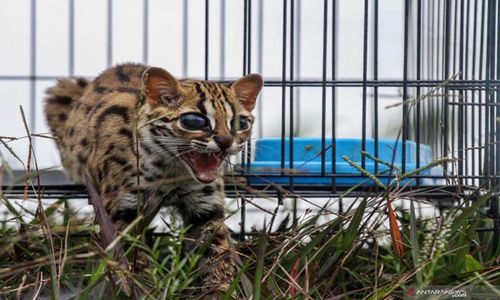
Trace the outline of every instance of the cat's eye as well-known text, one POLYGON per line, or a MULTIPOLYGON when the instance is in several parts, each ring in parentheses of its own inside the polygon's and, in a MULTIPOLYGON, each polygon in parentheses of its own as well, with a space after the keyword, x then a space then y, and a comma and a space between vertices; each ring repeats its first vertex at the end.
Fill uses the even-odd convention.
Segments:
POLYGON ((250 122, 247 117, 241 116, 240 115, 238 122, 233 122, 235 123, 233 126, 237 131, 244 130, 248 129, 250 126, 250 122))
POLYGON ((204 130, 209 129, 210 125, 209 120, 204 116, 199 114, 193 113, 188 113, 181 116, 180 121, 183 127, 189 130, 204 130))

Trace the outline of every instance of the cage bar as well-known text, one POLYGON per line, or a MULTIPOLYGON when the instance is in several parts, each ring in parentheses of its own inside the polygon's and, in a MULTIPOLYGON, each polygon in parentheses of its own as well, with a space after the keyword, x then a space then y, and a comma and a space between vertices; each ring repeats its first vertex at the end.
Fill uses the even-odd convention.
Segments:
MULTIPOLYGON (((500 73, 499 4, 494 0, 452 0, 405 1, 401 11, 403 34, 401 42, 402 59, 398 64, 400 72, 395 78, 383 78, 384 62, 378 48, 384 45, 382 5, 378 0, 361 2, 359 24, 362 29, 355 38, 360 42, 360 76, 348 78, 339 73, 339 48, 343 47, 339 39, 341 7, 338 0, 324 0, 314 4, 321 16, 316 29, 321 39, 317 59, 322 63, 314 77, 303 77, 301 49, 307 46, 301 32, 301 16, 306 7, 302 0, 283 0, 279 4, 282 15, 279 29, 282 34, 278 75, 265 79, 266 91, 274 89, 279 93, 280 117, 277 150, 277 169, 255 172, 254 165, 258 150, 248 143, 243 152, 235 175, 250 188, 273 198, 293 201, 293 221, 297 220, 297 200, 301 197, 324 198, 337 197, 352 187, 346 180, 363 181, 367 177, 357 171, 353 174, 341 172, 339 118, 343 108, 350 101, 338 96, 345 89, 361 89, 361 110, 357 113, 362 127, 355 138, 360 140, 360 150, 369 152, 373 141, 373 156, 380 157, 388 150, 381 146, 382 140, 381 129, 386 111, 382 109, 385 99, 383 88, 398 88, 401 93, 401 132, 393 146, 391 163, 395 164, 397 154, 403 172, 409 171, 409 164, 413 157, 416 170, 427 163, 423 158, 428 144, 432 150, 433 159, 444 157, 457 157, 456 163, 444 164, 441 173, 420 172, 411 177, 415 184, 405 188, 413 192, 428 188, 424 196, 442 201, 446 195, 435 190, 457 191, 460 186, 463 195, 480 187, 497 189, 500 182, 500 108, 500 73), (304 174, 299 171, 298 143, 303 136, 301 124, 306 117, 300 110, 301 104, 308 104, 302 88, 314 89, 319 95, 321 114, 317 117, 320 128, 316 136, 321 149, 313 159, 320 165, 317 171, 304 174), (426 95, 456 74, 457 78, 449 82, 430 97, 426 95), (266 179, 267 183, 253 183, 257 178, 266 179), (281 180, 279 184, 269 184, 281 180)), ((37 30, 37 1, 31 0, 29 6, 29 61, 27 74, 0 74, 0 82, 24 81, 29 87, 30 130, 36 133, 37 108, 37 83, 47 84, 61 77, 78 75, 75 67, 79 59, 75 46, 78 40, 75 34, 75 21, 79 13, 75 8, 75 0, 68 0, 67 74, 41 74, 36 65, 42 60, 37 44, 39 38, 37 30)), ((203 37, 199 53, 203 62, 203 78, 228 83, 235 79, 228 75, 229 63, 225 60, 229 53, 231 39, 226 28, 233 3, 225 0, 211 3, 205 0, 198 20, 204 26, 200 33, 203 37), (210 59, 216 52, 214 37, 220 36, 219 65, 211 69, 210 59), (210 25, 219 17, 220 31, 210 33, 210 25), (216 68, 220 69, 220 78, 214 77, 216 68)), ((242 76, 253 71, 266 72, 264 61, 268 45, 264 45, 265 1, 242 0, 243 17, 238 46, 242 46, 242 76)), ((109 67, 117 59, 114 32, 114 6, 123 5, 117 1, 108 0, 100 5, 105 9, 105 62, 109 67)), ((154 2, 143 0, 142 5, 142 46, 142 55, 139 59, 146 63, 151 59, 154 42, 150 39, 154 21, 149 17, 154 2)), ((190 76, 190 9, 193 4, 182 0, 182 76, 190 76)), ((246 197, 257 197, 251 192, 228 182, 226 186, 229 197, 240 197, 241 221, 240 239, 245 238, 246 212, 246 197)), ((44 186, 45 191, 54 196, 86 197, 82 187, 68 183, 56 185, 53 181, 44 186)), ((494 241, 497 248, 500 231, 499 198, 494 196, 489 203, 487 215, 493 220, 494 241)), ((373 163, 373 171, 384 183, 394 181, 394 174, 385 172, 381 164, 361 155, 359 163, 365 170, 373 163)), ((363 186, 353 192, 359 195, 377 190, 372 186, 363 186)), ((264 136, 264 121, 260 120, 258 139, 264 136)), ((263 102, 258 104, 257 115, 262 118, 264 113, 263 102)), ((14 186, 4 192, 19 195, 19 187, 14 186)), ((339 212, 344 210, 343 202, 339 199, 339 212)))

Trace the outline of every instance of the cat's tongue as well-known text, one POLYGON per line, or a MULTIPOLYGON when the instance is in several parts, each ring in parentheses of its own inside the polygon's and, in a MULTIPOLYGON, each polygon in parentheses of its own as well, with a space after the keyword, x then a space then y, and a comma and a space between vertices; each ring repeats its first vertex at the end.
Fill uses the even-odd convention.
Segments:
POLYGON ((221 164, 223 157, 223 153, 217 153, 207 154, 195 152, 191 152, 181 156, 190 166, 194 174, 198 180, 204 183, 211 183, 217 178, 218 174, 218 170, 221 164))

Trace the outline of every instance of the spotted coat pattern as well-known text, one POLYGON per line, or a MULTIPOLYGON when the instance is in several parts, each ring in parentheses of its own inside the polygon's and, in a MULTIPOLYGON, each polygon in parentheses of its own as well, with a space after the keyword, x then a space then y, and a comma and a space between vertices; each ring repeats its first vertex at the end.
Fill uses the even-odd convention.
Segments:
POLYGON ((46 119, 55 137, 65 171, 75 183, 84 183, 84 176, 88 176, 101 197, 104 205, 119 231, 136 219, 138 213, 143 214, 146 220, 151 220, 162 206, 171 206, 178 212, 194 237, 200 239, 212 235, 213 247, 205 259, 207 276, 204 284, 224 290, 234 274, 235 266, 227 254, 230 247, 229 234, 223 223, 224 214, 223 205, 224 196, 222 174, 228 155, 238 153, 250 137, 253 118, 251 112, 254 107, 256 98, 262 87, 262 80, 259 75, 253 74, 244 77, 231 84, 194 80, 178 80, 165 70, 138 64, 123 64, 106 70, 92 81, 82 78, 61 78, 56 85, 48 89, 45 104, 46 119), (224 157, 215 179, 210 182, 200 182, 189 165, 181 158, 184 152, 218 153, 224 157), (209 130, 187 130, 180 120, 187 112, 205 116, 210 123, 209 130), (251 125, 242 131, 236 124, 242 117, 251 125), (224 150, 221 144, 224 139, 224 150))

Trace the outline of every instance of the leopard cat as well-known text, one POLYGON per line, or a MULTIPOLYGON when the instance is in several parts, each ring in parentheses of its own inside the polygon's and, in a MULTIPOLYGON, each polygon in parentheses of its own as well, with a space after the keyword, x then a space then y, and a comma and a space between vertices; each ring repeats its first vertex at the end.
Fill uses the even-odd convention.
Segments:
POLYGON ((190 79, 180 81, 164 69, 138 64, 123 64, 107 69, 92 81, 82 78, 61 78, 54 87, 48 88, 45 103, 46 119, 54 135, 65 171, 74 182, 84 184, 89 177, 118 231, 122 230, 134 220, 140 210, 145 219, 151 219, 162 206, 169 206, 179 213, 185 225, 189 226, 188 235, 199 240, 212 236, 210 249, 205 254, 200 263, 206 276, 202 276, 202 286, 222 292, 227 289, 236 271, 236 264, 230 255, 230 238, 228 230, 223 224, 224 212, 223 170, 228 163, 228 156, 238 153, 250 138, 254 119, 252 112, 263 84, 261 76, 257 74, 247 75, 230 84, 190 79))

